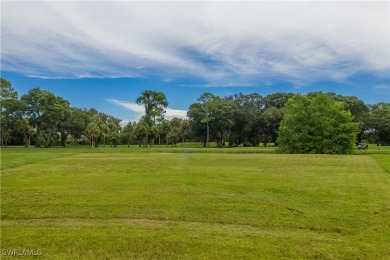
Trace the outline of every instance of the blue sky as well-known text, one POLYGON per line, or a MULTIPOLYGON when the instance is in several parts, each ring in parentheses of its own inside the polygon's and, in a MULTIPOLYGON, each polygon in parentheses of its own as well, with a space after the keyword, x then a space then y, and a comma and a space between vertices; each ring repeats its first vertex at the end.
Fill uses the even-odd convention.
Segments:
POLYGON ((72 106, 94 108, 127 121, 139 118, 143 110, 133 103, 143 90, 150 89, 165 92, 169 103, 168 117, 183 116, 188 107, 205 91, 224 96, 241 92, 248 93, 256 92, 265 95, 276 92, 306 93, 313 91, 330 91, 345 95, 355 95, 367 103, 390 102, 390 53, 389 2, 159 2, 1 2, 1 73, 21 95, 30 89, 39 86, 69 100, 72 106))

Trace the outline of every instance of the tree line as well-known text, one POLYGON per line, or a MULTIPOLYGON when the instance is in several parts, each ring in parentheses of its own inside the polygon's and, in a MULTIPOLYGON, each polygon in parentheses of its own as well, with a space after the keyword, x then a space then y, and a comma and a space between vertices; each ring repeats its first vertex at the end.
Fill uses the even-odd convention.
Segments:
POLYGON ((306 95, 290 93, 274 93, 264 97, 256 93, 248 94, 237 94, 222 98, 209 93, 202 94, 197 101, 190 106, 187 114, 189 118, 193 136, 203 142, 203 146, 208 146, 210 140, 215 142, 222 148, 227 142, 229 146, 257 146, 262 143, 265 147, 269 142, 280 146, 280 151, 288 153, 330 153, 343 154, 350 153, 354 145, 360 143, 375 143, 379 145, 390 145, 390 103, 383 102, 372 105, 366 104, 361 100, 353 96, 345 96, 332 93, 313 92, 306 95))
POLYGON ((188 109, 186 119, 174 118, 168 121, 164 116, 168 103, 164 93, 150 90, 145 90, 135 102, 145 107, 145 114, 138 122, 132 121, 121 127, 121 120, 113 116, 91 109, 71 107, 69 101, 50 92, 36 87, 20 97, 9 81, 1 78, 1 146, 5 148, 8 144, 42 147, 48 147, 70 143, 93 146, 108 145, 115 147, 119 144, 137 144, 145 147, 157 145, 175 145, 189 141, 201 142, 207 148, 211 142, 215 142, 219 147, 256 146, 274 143, 279 144, 282 152, 347 153, 353 143, 369 142, 381 145, 390 145, 390 103, 378 103, 370 106, 354 96, 346 96, 329 93, 314 92, 306 95, 298 95, 291 93, 276 93, 265 96, 256 93, 248 94, 239 94, 221 97, 208 93, 203 93, 188 109))

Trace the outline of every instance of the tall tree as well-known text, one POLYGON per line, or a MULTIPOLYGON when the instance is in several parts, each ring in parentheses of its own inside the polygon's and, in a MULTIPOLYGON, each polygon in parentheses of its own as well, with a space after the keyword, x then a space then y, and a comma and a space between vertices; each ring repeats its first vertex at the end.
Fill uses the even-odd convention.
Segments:
POLYGON ((203 142, 203 146, 206 147, 207 138, 208 134, 208 125, 204 123, 202 119, 206 116, 205 111, 202 104, 197 102, 192 104, 191 104, 187 112, 187 116, 188 116, 192 132, 194 137, 199 141, 203 142))
MULTIPOLYGON (((363 133, 367 130, 365 127, 364 121, 365 119, 368 115, 369 111, 369 107, 361 100, 354 96, 349 96, 337 95, 337 94, 333 92, 328 92, 330 93, 324 93, 330 96, 334 100, 342 103, 345 109, 345 110, 350 111, 354 122, 358 123, 359 129, 357 137, 357 142, 360 143, 363 137, 363 133)), ((321 92, 312 92, 307 94, 309 95, 307 96, 314 96, 319 93, 323 93, 321 92)))
POLYGON ((264 101, 265 101, 264 109, 266 109, 270 107, 275 107, 279 109, 285 106, 285 105, 290 98, 294 96, 294 94, 292 93, 282 93, 278 92, 266 96, 264 101))
POLYGON ((184 146, 185 138, 186 135, 189 134, 191 127, 190 129, 190 124, 188 120, 186 119, 182 119, 180 123, 180 131, 179 131, 182 144, 182 146, 184 146))
POLYGON ((92 148, 96 147, 97 143, 97 140, 101 133, 100 127, 99 127, 98 123, 94 122, 90 122, 87 126, 86 130, 85 131, 86 134, 90 140, 90 143, 92 148))
POLYGON ((42 90, 39 88, 34 88, 20 98, 26 103, 26 114, 29 119, 29 123, 36 128, 37 135, 36 146, 48 147, 55 141, 57 132, 61 123, 65 121, 70 112, 69 102, 61 97, 57 97, 52 93, 48 91, 42 90))
POLYGON ((169 133, 167 132, 169 131, 165 129, 169 129, 169 121, 165 119, 162 120, 159 120, 157 126, 156 124, 156 129, 158 141, 158 145, 161 145, 161 139, 162 135, 169 133))
POLYGON ((108 131, 110 140, 110 146, 113 147, 117 147, 118 139, 118 135, 121 128, 119 123, 120 123, 121 120, 115 118, 111 116, 110 116, 107 121, 106 126, 108 127, 108 131))
POLYGON ((131 137, 134 135, 136 124, 135 122, 129 121, 125 126, 123 129, 123 133, 126 134, 127 139, 127 143, 128 147, 130 147, 131 137))
POLYGON ((164 120, 161 122, 162 134, 164 135, 165 139, 165 143, 168 147, 169 143, 169 139, 168 136, 170 129, 170 121, 168 120, 164 120))
POLYGON ((168 143, 172 145, 172 146, 176 146, 177 143, 180 137, 180 131, 181 123, 182 119, 177 118, 173 118, 169 123, 169 131, 167 135, 168 143))
POLYGON ((30 125, 28 120, 27 118, 23 118, 19 123, 17 129, 19 132, 23 134, 24 144, 24 145, 26 148, 30 146, 31 141, 31 137, 35 134, 35 128, 34 128, 30 125))
POLYGON ((208 109, 210 112, 210 117, 212 120, 214 133, 217 140, 217 145, 220 147, 224 146, 225 142, 229 135, 231 129, 234 124, 233 120, 234 108, 233 102, 231 100, 224 98, 216 97, 207 104, 209 108, 208 109))
POLYGON ((58 127, 61 134, 61 145, 65 147, 65 144, 66 138, 69 134, 70 135, 74 138, 79 138, 84 132, 87 127, 89 120, 90 120, 86 111, 78 108, 71 107, 69 110, 68 116, 66 117, 64 121, 60 121, 58 127))
POLYGON ((359 129, 357 137, 357 141, 359 144, 362 140, 364 131, 366 131, 364 123, 364 120, 369 113, 369 107, 361 100, 356 97, 352 96, 348 96, 336 95, 334 100, 341 102, 344 106, 346 110, 350 111, 353 117, 353 121, 357 123, 358 123, 359 129))
POLYGON ((352 116, 350 112, 345 110, 342 104, 333 100, 327 94, 318 93, 312 97, 296 95, 289 100, 285 107, 285 113, 280 125, 279 132, 279 136, 277 140, 281 151, 287 153, 320 153, 347 154, 351 152, 354 145, 357 132, 357 124, 352 121, 352 116))
POLYGON ((16 90, 11 86, 11 83, 3 78, 0 78, 1 82, 0 91, 0 105, 1 109, 0 111, 1 115, 0 134, 0 138, 1 140, 0 145, 7 147, 8 142, 12 135, 13 131, 17 129, 19 124, 21 124, 23 119, 22 116, 22 112, 25 106, 24 102, 18 99, 18 94, 16 90))
POLYGON ((210 137, 210 129, 211 125, 215 118, 214 118, 212 114, 213 106, 213 100, 217 97, 212 94, 208 92, 204 92, 198 99, 199 103, 200 101, 200 106, 197 108, 201 110, 196 113, 202 116, 200 119, 200 123, 205 124, 206 128, 206 147, 209 147, 210 137))
POLYGON ((374 139, 378 145, 390 145, 390 103, 381 102, 371 106, 371 111, 365 122, 365 124, 369 133, 374 136, 374 139))
POLYGON ((280 123, 283 117, 283 109, 281 108, 277 108, 272 106, 268 108, 262 113, 263 136, 263 140, 264 146, 271 142, 276 142, 278 128, 279 130, 280 123))
MULTIPOLYGON (((150 90, 147 90, 142 93, 142 96, 138 97, 136 101, 137 104, 143 104, 145 108, 145 115, 144 120, 148 125, 148 129, 151 130, 152 126, 156 124, 157 120, 161 121, 164 117, 168 103, 166 97, 164 93, 150 90)), ((148 135, 145 137, 146 141, 146 145, 148 145, 150 132, 144 134, 148 135)), ((152 140, 150 144, 154 143, 154 135, 150 135, 152 140)))
POLYGON ((227 97, 232 100, 234 104, 234 110, 233 119, 234 123, 232 127, 231 135, 229 145, 232 146, 237 146, 244 143, 244 146, 257 146, 260 141, 260 137, 263 128, 261 124, 261 118, 263 109, 265 105, 264 98, 260 95, 256 93, 253 93, 245 95, 241 93, 237 95, 227 97))
POLYGON ((148 136, 150 132, 149 124, 145 118, 146 117, 142 117, 137 124, 134 130, 134 131, 139 141, 139 146, 144 145, 142 146, 147 147, 148 143, 148 136))

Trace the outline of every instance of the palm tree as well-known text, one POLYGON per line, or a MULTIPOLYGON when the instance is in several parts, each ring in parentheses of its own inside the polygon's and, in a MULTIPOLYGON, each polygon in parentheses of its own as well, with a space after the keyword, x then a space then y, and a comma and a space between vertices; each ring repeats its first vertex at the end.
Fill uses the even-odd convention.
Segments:
POLYGON ((96 147, 96 140, 100 134, 101 132, 99 126, 94 122, 92 122, 88 124, 85 132, 88 137, 89 137, 91 141, 91 145, 92 147, 96 147))

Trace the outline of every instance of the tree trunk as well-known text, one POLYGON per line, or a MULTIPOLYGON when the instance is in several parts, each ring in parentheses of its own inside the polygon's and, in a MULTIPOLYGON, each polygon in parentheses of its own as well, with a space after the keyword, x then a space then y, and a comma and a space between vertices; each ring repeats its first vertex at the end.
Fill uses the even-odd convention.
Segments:
POLYGON ((24 137, 24 147, 27 148, 28 146, 28 135, 27 133, 24 137))
POLYGON ((128 135, 128 149, 130 146, 130 135, 128 135))
POLYGON ((64 148, 66 145, 65 143, 66 139, 66 133, 65 132, 61 132, 61 144, 64 148))
POLYGON ((38 137, 40 133, 40 130, 38 126, 37 127, 36 136, 35 141, 36 139, 35 143, 35 147, 40 147, 39 138, 38 137))
POLYGON ((162 135, 158 134, 158 137, 159 147, 161 143, 161 136, 162 135))
POLYGON ((206 125, 207 129, 207 133, 206 142, 206 147, 209 147, 209 122, 207 122, 207 127, 206 125))

